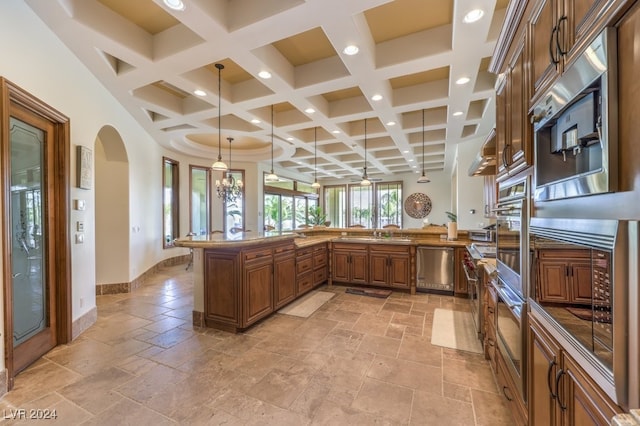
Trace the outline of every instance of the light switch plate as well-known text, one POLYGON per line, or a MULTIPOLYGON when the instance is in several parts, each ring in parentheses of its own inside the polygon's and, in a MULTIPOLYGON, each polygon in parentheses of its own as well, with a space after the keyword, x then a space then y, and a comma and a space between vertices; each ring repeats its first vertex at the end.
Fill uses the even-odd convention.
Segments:
POLYGON ((76 233, 75 236, 75 240, 76 244, 83 244, 84 242, 84 233, 76 233))
POLYGON ((74 199, 75 205, 75 209, 81 211, 85 210, 86 206, 85 200, 80 199, 76 199, 75 201, 74 199))

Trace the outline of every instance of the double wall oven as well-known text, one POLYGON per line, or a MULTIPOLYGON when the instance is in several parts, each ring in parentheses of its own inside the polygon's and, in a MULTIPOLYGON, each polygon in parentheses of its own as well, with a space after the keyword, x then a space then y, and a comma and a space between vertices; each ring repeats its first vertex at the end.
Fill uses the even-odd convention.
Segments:
POLYGON ((528 231, 530 190, 529 177, 503 185, 499 189, 499 195, 496 212, 496 266, 498 279, 495 285, 498 297, 498 317, 496 326, 497 342, 510 374, 522 397, 525 401, 526 360, 527 300, 529 289, 529 276, 531 256, 528 231))

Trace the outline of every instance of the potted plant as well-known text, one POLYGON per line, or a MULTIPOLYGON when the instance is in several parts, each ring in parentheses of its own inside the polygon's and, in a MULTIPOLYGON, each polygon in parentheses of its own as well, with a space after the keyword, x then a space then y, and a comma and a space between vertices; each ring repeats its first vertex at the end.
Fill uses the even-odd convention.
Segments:
POLYGON ((307 224, 314 226, 326 226, 327 224, 326 219, 327 215, 323 213, 321 208, 318 205, 313 207, 309 207, 307 217, 307 224))
POLYGON ((456 240, 457 238, 457 216, 455 213, 448 211, 445 212, 449 220, 447 227, 448 232, 447 236, 449 240, 456 240))

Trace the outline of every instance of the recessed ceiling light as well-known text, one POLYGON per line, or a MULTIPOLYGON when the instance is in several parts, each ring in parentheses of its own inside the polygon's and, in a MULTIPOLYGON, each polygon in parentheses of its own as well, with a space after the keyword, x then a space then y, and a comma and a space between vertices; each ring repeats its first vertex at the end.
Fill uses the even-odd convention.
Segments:
POLYGON ((464 113, 461 111, 457 111, 453 113, 453 116, 460 116, 464 113))
POLYGON ((261 121, 258 119, 252 119, 251 122, 255 124, 259 124, 261 121))
POLYGON ((480 9, 474 9, 469 12, 464 16, 463 21, 463 22, 468 23, 472 23, 477 21, 481 19, 484 14, 484 11, 480 9))
POLYGON ((396 125, 396 122, 394 121, 391 121, 387 122, 388 127, 389 126, 393 126, 396 125))
POLYGON ((407 161, 412 162, 414 161, 414 159, 410 159, 407 161))
POLYGON ((194 94, 198 96, 206 96, 206 92, 205 91, 200 89, 196 89, 195 91, 194 89, 194 94))
POLYGON ((333 130, 332 133, 335 134, 339 134, 342 133, 338 130, 333 130))
POLYGON ((305 112, 309 114, 311 114, 315 113, 315 109, 308 107, 310 108, 305 109, 305 112))
POLYGON ((409 153, 409 150, 404 150, 403 153, 409 153))
POLYGON ((260 71, 258 74, 259 77, 264 79, 268 79, 272 77, 272 75, 269 71, 263 70, 264 71, 260 71))
POLYGON ((457 80, 456 79, 456 84, 461 85, 468 83, 470 80, 470 78, 466 77, 462 77, 457 80))
POLYGON ((415 165, 413 165, 412 168, 417 168, 417 166, 415 165))
POLYGON ((343 53, 344 53, 347 55, 354 55, 358 53, 359 52, 359 48, 357 46, 353 45, 348 45, 343 49, 343 53))
POLYGON ((379 94, 375 94, 370 98, 374 101, 379 101, 383 99, 383 96, 379 94))
POLYGON ((171 9, 181 11, 185 9, 185 5, 183 1, 181 0, 164 0, 165 5, 171 9))
POLYGON ((287 139, 288 141, 292 141, 295 139, 292 137, 288 137, 287 139))

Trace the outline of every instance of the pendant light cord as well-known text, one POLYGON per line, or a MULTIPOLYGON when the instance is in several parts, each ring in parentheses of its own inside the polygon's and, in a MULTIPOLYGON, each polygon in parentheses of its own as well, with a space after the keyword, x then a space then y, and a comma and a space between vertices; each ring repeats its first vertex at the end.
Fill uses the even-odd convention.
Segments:
POLYGON ((274 137, 274 107, 272 103, 271 108, 271 174, 274 174, 273 167, 274 149, 273 145, 274 137))
POLYGON ((219 148, 219 153, 218 158, 219 162, 222 158, 221 153, 221 71, 225 66, 219 63, 214 65, 218 70, 218 114, 219 120, 218 124, 219 148))
POLYGON ((422 174, 424 177, 425 173, 425 129, 424 112, 424 108, 422 111, 422 174))
POLYGON ((314 180, 317 181, 317 127, 314 127, 314 180))
POLYGON ((365 152, 364 161, 364 176, 367 177, 367 171, 366 173, 367 167, 367 120, 365 117, 364 122, 364 148, 365 152))

